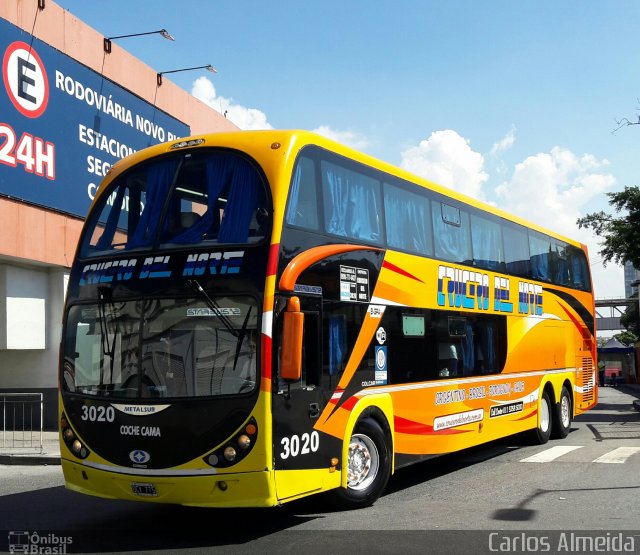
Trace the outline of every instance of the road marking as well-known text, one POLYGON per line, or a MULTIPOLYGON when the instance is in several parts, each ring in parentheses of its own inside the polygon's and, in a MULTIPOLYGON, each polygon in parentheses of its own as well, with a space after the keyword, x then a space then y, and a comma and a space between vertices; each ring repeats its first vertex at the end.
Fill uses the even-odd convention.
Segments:
POLYGON ((556 446, 521 460, 519 461, 521 462, 544 463, 552 461, 572 451, 582 448, 584 446, 556 446))
POLYGON ((593 462, 598 463, 604 463, 619 464, 623 463, 630 457, 634 454, 640 451, 640 447, 619 447, 611 451, 594 460, 593 462))

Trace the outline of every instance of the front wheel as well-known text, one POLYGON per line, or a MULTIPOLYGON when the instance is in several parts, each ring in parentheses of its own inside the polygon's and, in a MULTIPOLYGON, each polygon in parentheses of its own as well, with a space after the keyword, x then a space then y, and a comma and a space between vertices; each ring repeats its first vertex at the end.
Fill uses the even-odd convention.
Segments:
POLYGON ((379 498, 387 484, 390 475, 391 465, 391 456, 384 431, 373 418, 366 418, 358 422, 350 439, 347 464, 347 487, 334 490, 336 500, 340 506, 352 508, 360 508, 370 506, 379 498))
POLYGON ((570 430, 572 419, 572 402, 571 397, 567 388, 563 386, 559 403, 556 405, 556 409, 554 414, 553 429, 552 434, 554 438, 562 439, 566 437, 570 430))

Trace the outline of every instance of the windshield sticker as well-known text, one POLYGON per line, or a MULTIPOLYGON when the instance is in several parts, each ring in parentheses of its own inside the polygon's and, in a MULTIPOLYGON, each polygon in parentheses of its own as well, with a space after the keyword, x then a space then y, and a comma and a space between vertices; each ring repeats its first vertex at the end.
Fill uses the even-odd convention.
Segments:
POLYGON ((383 305, 370 305, 368 308, 369 317, 378 319, 382 318, 383 315, 385 310, 385 306, 383 305))
POLYGON ((388 377, 387 370, 387 346, 375 346, 375 359, 376 363, 375 374, 375 381, 376 385, 382 385, 387 384, 388 377))
POLYGON ((365 302, 369 302, 369 271, 365 269, 340 265, 340 301, 365 302))
POLYGON ((188 308, 186 313, 187 317, 199 317, 222 316, 241 316, 242 312, 240 308, 234 307, 220 307, 216 308, 188 308))
POLYGON ((185 277, 209 275, 218 275, 239 274, 245 251, 226 251, 228 252, 196 253, 187 254, 181 270, 171 269, 177 262, 171 263, 172 259, 179 258, 175 255, 168 255, 117 260, 84 265, 79 280, 79 286, 115 283, 139 279, 140 280, 167 278, 178 275, 185 277))

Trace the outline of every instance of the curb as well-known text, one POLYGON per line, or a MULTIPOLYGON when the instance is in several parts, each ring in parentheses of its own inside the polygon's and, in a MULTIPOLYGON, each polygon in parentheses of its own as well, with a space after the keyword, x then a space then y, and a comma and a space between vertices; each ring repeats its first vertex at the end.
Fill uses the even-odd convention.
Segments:
POLYGON ((36 455, 25 454, 19 455, 18 454, 12 455, 2 454, 0 457, 0 465, 27 465, 31 466, 38 465, 61 465, 61 457, 58 455, 46 455, 48 454, 36 455))

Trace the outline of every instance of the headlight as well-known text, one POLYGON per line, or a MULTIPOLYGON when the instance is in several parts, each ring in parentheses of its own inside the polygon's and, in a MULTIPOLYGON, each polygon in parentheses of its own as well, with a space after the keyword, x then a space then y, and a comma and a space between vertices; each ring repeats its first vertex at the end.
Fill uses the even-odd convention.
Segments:
POLYGON ((235 460, 236 456, 236 451, 232 446, 228 446, 224 451, 224 456, 227 461, 231 462, 235 460))

